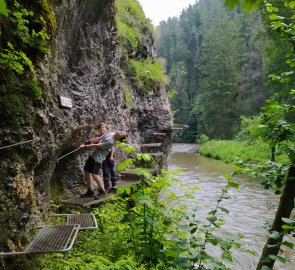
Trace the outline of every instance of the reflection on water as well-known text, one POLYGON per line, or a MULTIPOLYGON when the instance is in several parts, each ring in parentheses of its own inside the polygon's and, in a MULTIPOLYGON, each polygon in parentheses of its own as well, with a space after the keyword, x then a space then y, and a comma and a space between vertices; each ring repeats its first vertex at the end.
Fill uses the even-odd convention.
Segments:
MULTIPOLYGON (((231 233, 241 233, 246 237, 241 241, 244 248, 250 249, 255 251, 260 255, 256 257, 242 253, 234 253, 234 257, 239 261, 232 268, 236 270, 255 270, 267 236, 267 232, 262 226, 267 222, 271 224, 274 217, 278 202, 278 198, 273 192, 263 189, 261 185, 254 180, 243 176, 238 176, 233 180, 239 183, 240 187, 238 190, 231 189, 229 192, 231 199, 222 201, 222 206, 228 209, 230 213, 224 216, 226 223, 222 228, 222 234, 231 233)), ((201 189, 194 192, 199 207, 198 216, 205 218, 206 214, 216 206, 216 202, 221 194, 221 187, 226 184, 226 180, 222 175, 227 174, 232 172, 234 167, 219 161, 203 157, 196 153, 197 146, 193 144, 173 144, 171 152, 168 157, 168 166, 170 171, 180 168, 183 172, 179 174, 178 178, 188 186, 197 186, 201 189)), ((294 255, 290 249, 282 247, 285 256, 292 261, 285 265, 277 264, 275 269, 280 270, 295 270, 295 262, 294 255)), ((287 241, 294 242, 294 238, 287 241)), ((195 208, 194 203, 190 207, 195 208)))

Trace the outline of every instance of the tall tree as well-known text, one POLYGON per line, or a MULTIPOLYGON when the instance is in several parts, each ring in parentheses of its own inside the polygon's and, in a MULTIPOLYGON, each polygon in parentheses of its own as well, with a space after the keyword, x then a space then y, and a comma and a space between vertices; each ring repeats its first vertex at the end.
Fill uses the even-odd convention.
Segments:
POLYGON ((264 62, 262 50, 265 45, 265 40, 264 29, 261 22, 261 15, 259 11, 253 12, 250 17, 246 12, 242 10, 238 19, 238 25, 244 41, 244 51, 241 51, 242 55, 241 82, 237 102, 239 113, 241 115, 246 115, 250 116, 258 114, 267 96, 265 89, 263 69, 264 62))
POLYGON ((202 104, 203 110, 201 113, 201 118, 207 134, 210 138, 219 138, 228 139, 232 137, 234 129, 238 126, 238 122, 239 118, 237 114, 237 109, 236 105, 239 85, 240 83, 240 62, 241 62, 239 50, 242 46, 242 40, 239 36, 238 29, 225 11, 221 10, 218 16, 209 30, 205 39, 202 44, 201 65, 202 76, 198 104, 202 104))

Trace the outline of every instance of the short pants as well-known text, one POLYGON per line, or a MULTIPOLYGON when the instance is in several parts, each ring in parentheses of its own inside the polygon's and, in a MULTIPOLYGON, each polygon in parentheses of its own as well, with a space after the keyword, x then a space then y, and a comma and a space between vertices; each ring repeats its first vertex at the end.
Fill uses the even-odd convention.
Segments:
POLYGON ((99 173, 99 171, 102 166, 102 164, 98 162, 94 162, 96 161, 91 157, 89 157, 86 161, 84 168, 84 171, 95 174, 96 175, 100 174, 99 173))

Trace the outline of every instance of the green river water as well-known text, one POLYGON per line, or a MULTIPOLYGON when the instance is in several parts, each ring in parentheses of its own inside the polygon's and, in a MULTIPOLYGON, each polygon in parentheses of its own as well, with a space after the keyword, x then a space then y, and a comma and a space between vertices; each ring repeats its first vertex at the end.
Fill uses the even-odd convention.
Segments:
MULTIPOLYGON (((235 182, 239 183, 240 187, 238 190, 232 189, 229 192, 231 199, 222 201, 222 207, 229 209, 229 214, 224 215, 225 223, 221 228, 221 235, 241 233, 244 235, 244 239, 240 240, 244 248, 256 251, 258 255, 256 256, 244 253, 234 251, 233 254, 237 261, 231 267, 235 270, 255 270, 267 236, 267 232, 264 225, 267 222, 271 224, 274 217, 279 198, 271 191, 264 189, 258 182, 253 179, 241 175, 234 178, 235 182)), ((168 157, 168 166, 169 170, 183 169, 178 177, 186 186, 197 186, 201 189, 194 192, 196 200, 188 203, 191 209, 198 207, 198 218, 205 221, 206 213, 214 209, 221 192, 221 187, 226 184, 226 180, 222 175, 227 174, 232 172, 234 167, 219 161, 200 156, 197 152, 197 145, 193 144, 173 144, 172 149, 168 157)), ((276 263, 275 270, 295 270, 295 251, 283 246, 280 255, 286 258, 290 261, 285 264, 276 263)), ((294 238, 289 237, 287 241, 295 243, 294 238)))

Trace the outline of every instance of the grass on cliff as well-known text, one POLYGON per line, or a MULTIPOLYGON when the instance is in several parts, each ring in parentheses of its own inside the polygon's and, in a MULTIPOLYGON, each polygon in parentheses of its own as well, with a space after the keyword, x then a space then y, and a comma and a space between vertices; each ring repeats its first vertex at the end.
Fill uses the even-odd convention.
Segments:
POLYGON ((121 66, 127 79, 139 92, 144 93, 161 88, 166 84, 167 80, 165 75, 163 66, 148 53, 149 47, 153 41, 154 28, 149 19, 147 19, 138 1, 136 0, 115 0, 116 10, 115 22, 117 27, 117 32, 120 43, 121 53, 121 66))
POLYGON ((136 0, 116 0, 115 3, 117 12, 116 13, 115 20, 117 28, 119 38, 122 44, 121 46, 123 47, 130 53, 137 50, 143 42, 146 37, 146 33, 153 33, 153 27, 149 20, 146 18, 144 13, 138 1, 136 0))
POLYGON ((160 63, 154 63, 150 62, 147 58, 147 60, 142 60, 138 61, 134 60, 130 60, 131 72, 132 80, 133 82, 140 91, 146 93, 153 89, 164 87, 164 85, 167 81, 166 76, 165 78, 164 70, 160 63))

